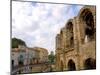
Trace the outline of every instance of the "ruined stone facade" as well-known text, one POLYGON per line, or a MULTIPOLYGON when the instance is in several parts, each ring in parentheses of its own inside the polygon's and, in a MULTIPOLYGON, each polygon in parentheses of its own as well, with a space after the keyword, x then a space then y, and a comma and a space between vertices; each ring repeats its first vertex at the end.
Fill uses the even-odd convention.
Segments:
POLYGON ((83 6, 85 7, 81 8, 77 16, 76 16, 72 19, 68 20, 65 26, 65 27, 62 28, 59 34, 57 34, 56 39, 56 69, 57 71, 76 70, 92 69, 96 69, 96 7, 94 6, 83 6))

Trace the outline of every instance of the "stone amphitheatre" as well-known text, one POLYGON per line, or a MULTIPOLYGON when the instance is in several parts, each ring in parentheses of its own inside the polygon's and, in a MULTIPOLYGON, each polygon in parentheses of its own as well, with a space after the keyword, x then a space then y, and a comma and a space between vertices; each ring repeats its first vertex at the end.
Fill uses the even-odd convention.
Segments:
POLYGON ((57 34, 56 39, 56 70, 59 71, 66 71, 81 70, 96 69, 96 7, 94 6, 84 6, 79 12, 77 16, 73 17, 73 18, 68 20, 64 27, 61 29, 59 34, 57 34))

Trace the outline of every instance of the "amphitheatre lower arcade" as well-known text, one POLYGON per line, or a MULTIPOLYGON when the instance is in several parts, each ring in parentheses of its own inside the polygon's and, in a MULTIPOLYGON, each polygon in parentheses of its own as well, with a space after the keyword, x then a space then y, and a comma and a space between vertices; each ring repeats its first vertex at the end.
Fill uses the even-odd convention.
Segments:
POLYGON ((69 19, 65 25, 61 30, 59 34, 57 34, 56 39, 56 70, 59 71, 68 71, 79 70, 96 69, 96 7, 94 6, 85 6, 79 11, 78 15, 71 19, 69 19))

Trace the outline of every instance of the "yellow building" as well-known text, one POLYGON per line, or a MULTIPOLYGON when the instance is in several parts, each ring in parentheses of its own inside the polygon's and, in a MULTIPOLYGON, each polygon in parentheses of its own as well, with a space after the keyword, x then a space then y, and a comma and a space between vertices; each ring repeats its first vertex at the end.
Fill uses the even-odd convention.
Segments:
POLYGON ((34 47, 34 49, 39 51, 39 63, 48 62, 48 50, 47 50, 43 48, 38 47, 34 47))

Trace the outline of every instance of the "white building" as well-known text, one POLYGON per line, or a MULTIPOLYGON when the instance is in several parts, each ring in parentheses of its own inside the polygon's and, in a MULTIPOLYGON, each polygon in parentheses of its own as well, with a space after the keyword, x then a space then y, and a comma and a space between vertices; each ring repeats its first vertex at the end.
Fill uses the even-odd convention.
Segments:
POLYGON ((32 48, 28 48, 24 46, 20 46, 17 48, 13 48, 11 53, 11 57, 12 67, 23 65, 27 65, 37 63, 38 61, 39 56, 38 58, 39 55, 37 54, 39 54, 37 50, 35 50, 32 48))

